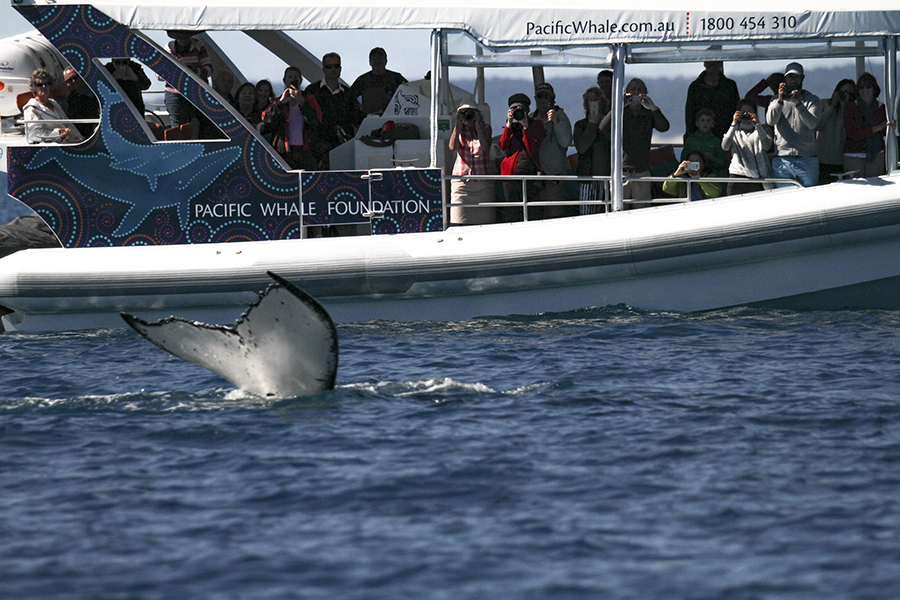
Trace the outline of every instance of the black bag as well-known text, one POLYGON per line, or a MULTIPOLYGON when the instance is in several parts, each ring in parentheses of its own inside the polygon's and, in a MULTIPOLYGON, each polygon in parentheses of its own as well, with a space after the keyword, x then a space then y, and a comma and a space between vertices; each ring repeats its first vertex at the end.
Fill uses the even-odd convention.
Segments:
POLYGON ((409 123, 396 123, 393 121, 388 121, 383 124, 381 128, 373 130, 369 135, 361 136, 360 141, 367 145, 374 147, 383 147, 392 146, 394 142, 399 139, 420 139, 420 132, 416 125, 409 123))

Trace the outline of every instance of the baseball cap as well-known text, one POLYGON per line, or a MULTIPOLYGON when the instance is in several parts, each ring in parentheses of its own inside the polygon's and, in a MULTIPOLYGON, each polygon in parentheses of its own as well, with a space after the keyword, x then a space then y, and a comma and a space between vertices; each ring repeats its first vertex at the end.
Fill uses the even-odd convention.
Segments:
POLYGON ((548 92, 550 95, 555 97, 555 93, 553 87, 548 83, 540 83, 535 88, 535 96, 542 92, 548 92))
POLYGON ((797 62, 793 62, 788 64, 785 71, 785 75, 796 74, 802 76, 804 75, 804 71, 803 66, 797 62))

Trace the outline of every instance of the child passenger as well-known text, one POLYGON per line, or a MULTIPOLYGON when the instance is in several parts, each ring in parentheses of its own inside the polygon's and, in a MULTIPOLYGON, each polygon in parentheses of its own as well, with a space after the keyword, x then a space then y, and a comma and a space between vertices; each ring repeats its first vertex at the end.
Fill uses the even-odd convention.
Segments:
POLYGON ((715 113, 710 108, 704 108, 697 113, 696 122, 697 131, 686 138, 681 155, 687 156, 694 151, 698 151, 703 154, 706 164, 711 173, 724 176, 727 165, 727 157, 722 148, 722 140, 712 132, 715 124, 715 113))
MULTIPOLYGON (((773 138, 768 129, 759 122, 755 102, 750 99, 743 99, 734 114, 732 126, 726 131, 721 144, 722 150, 731 150, 732 156, 728 171, 731 178, 746 178, 755 179, 771 177, 772 173, 770 162, 767 153, 773 146, 773 138)), ((748 193, 774 187, 769 184, 733 182, 728 184, 728 195, 748 193)))

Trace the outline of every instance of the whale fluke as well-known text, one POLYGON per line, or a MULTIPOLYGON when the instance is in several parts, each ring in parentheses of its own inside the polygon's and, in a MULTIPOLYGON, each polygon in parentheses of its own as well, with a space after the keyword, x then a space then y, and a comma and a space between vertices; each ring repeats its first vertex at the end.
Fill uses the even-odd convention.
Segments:
POLYGON ((232 326, 212 325, 171 317, 150 324, 128 313, 121 313, 124 320, 147 340, 178 357, 213 371, 243 390, 263 397, 288 398, 310 395, 334 387, 338 362, 338 344, 336 328, 329 314, 315 299, 276 274, 269 272, 274 281, 232 326))

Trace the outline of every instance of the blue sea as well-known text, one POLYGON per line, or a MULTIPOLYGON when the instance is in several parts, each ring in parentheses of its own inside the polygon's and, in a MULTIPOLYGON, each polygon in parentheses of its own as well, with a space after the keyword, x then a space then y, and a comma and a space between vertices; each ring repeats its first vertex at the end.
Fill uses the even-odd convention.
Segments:
POLYGON ((794 312, 743 308, 698 314, 656 313, 617 307, 542 316, 475 319, 463 322, 373 322, 339 326, 341 354, 337 389, 313 397, 274 402, 248 396, 208 371, 170 356, 127 330, 109 330, 39 335, 0 335, 0 599, 123 599, 437 599, 834 600, 900 598, 900 312, 794 312))

